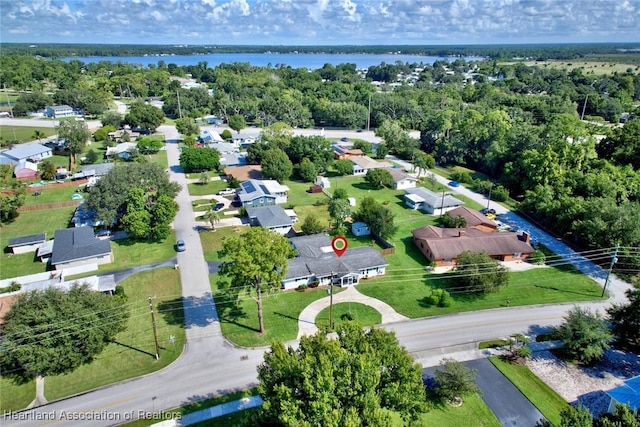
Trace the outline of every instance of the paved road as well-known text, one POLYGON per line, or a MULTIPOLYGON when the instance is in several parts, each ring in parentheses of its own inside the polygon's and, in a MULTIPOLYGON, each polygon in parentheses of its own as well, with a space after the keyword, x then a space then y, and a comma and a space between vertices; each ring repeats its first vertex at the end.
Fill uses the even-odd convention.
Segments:
MULTIPOLYGON (((184 186, 177 199, 181 207, 175 222, 176 235, 186 241, 188 251, 178 254, 185 304, 188 343, 182 356, 173 364, 157 373, 117 384, 21 413, 14 417, 4 414, 1 422, 3 426, 69 425, 88 426, 104 426, 126 421, 130 417, 136 418, 152 411, 180 406, 193 401, 256 384, 257 380, 256 366, 262 362, 264 349, 236 349, 222 337, 208 281, 208 269, 197 232, 189 197, 184 186), (83 419, 74 421, 60 419, 61 413, 83 415, 83 419), (56 418, 44 423, 47 414, 55 414, 56 418)), ((508 336, 519 332, 532 333, 560 324, 565 313, 573 304, 508 308, 406 321, 384 325, 385 329, 395 331, 400 342, 420 361, 427 358, 432 359, 434 349, 508 336)), ((177 164, 178 150, 175 143, 169 142, 168 151, 172 179, 184 185, 184 175, 177 164)), ((160 130, 171 140, 177 138, 175 128, 163 125, 160 130)), ((611 286, 617 296, 629 286, 615 280, 611 286)), ((582 306, 602 309, 607 303, 587 303, 582 306)))

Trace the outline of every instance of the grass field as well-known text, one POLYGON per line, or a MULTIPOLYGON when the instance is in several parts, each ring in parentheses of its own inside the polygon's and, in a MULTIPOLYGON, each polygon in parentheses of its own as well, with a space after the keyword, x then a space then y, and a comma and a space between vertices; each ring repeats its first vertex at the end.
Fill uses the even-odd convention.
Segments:
MULTIPOLYGON (((351 302, 346 302, 342 303, 337 303, 333 305, 333 322, 336 326, 343 322, 352 320, 364 326, 372 326, 381 324, 381 314, 374 308, 364 304, 351 302)), ((330 308, 328 307, 319 312, 315 320, 316 320, 316 325, 329 325, 329 316, 330 308)))
POLYGON ((0 136, 3 141, 11 141, 16 140, 21 143, 34 141, 38 141, 34 136, 34 131, 41 131, 44 139, 57 133, 55 128, 43 127, 15 126, 2 125, 0 128, 0 136))
POLYGON ((622 74, 627 72, 630 68, 633 73, 640 72, 640 65, 628 64, 619 62, 587 61, 579 59, 574 60, 566 61, 554 61, 550 60, 546 61, 527 61, 523 63, 528 66, 536 66, 544 68, 555 68, 564 69, 570 71, 576 69, 582 69, 584 74, 607 75, 618 73, 622 74))
POLYGON ((109 345, 92 363, 81 367, 72 373, 65 375, 52 376, 45 379, 45 394, 48 400, 53 400, 159 370, 171 363, 181 354, 185 341, 179 272, 171 268, 164 268, 139 273, 121 282, 127 296, 130 309, 130 317, 127 330, 117 335, 114 343, 109 345), (155 360, 155 348, 148 299, 150 295, 154 297, 153 303, 158 315, 155 317, 160 348, 160 360, 155 360), (176 339, 172 344, 169 339, 170 335, 176 339))
POLYGON ((35 385, 35 380, 32 380, 24 384, 18 384, 9 378, 0 376, 0 411, 16 411, 27 407, 35 398, 35 394, 36 390, 35 385))
MULTIPOLYGON (((46 239, 52 239, 57 229, 67 228, 76 208, 71 207, 69 208, 63 208, 51 209, 43 211, 23 212, 19 216, 14 222, 4 225, 0 229, 0 244, 3 250, 0 256, 0 278, 7 278, 20 276, 30 274, 45 272, 47 265, 36 260, 34 253, 21 254, 15 255, 10 253, 7 247, 9 239, 17 237, 42 233, 46 233, 46 239)), ((28 195, 26 197, 36 198, 28 195)))
POLYGON ((176 241, 172 233, 163 242, 155 242, 137 241, 130 239, 112 240, 111 245, 114 256, 114 262, 109 264, 99 265, 99 272, 101 273, 158 262, 170 260, 176 256, 174 245, 176 241))
POLYGON ((569 405, 565 400, 529 370, 526 366, 510 363, 494 356, 489 358, 492 363, 524 394, 553 425, 560 426, 561 417, 560 415, 562 410, 566 409, 569 405))

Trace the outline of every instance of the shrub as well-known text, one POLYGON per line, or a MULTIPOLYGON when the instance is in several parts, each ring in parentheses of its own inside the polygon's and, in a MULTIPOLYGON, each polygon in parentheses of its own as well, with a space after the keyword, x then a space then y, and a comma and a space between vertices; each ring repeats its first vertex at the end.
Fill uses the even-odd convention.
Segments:
POLYGON ((304 291, 308 289, 308 285, 306 284, 302 284, 297 287, 298 292, 299 291, 304 291))
POLYGON ((508 190, 504 187, 499 185, 494 188, 493 189, 491 193, 491 199, 500 202, 506 201, 509 197, 509 193, 508 190))
POLYGON ((446 290, 442 289, 436 289, 431 292, 431 295, 426 299, 430 305, 441 307, 449 307, 452 303, 452 299, 450 295, 446 290))
POLYGON ((115 295, 125 300, 129 299, 128 298, 125 292, 123 287, 121 285, 117 285, 115 288, 115 295))
POLYGON ((541 251, 537 249, 530 255, 529 259, 530 263, 537 265, 544 265, 546 261, 546 257, 544 253, 541 251))
POLYGON ((8 293, 17 291, 21 289, 21 284, 15 281, 14 281, 8 286, 0 288, 0 294, 3 293, 8 293))
POLYGON ((465 183, 470 184, 473 182, 473 178, 471 174, 467 171, 456 171, 451 174, 450 177, 452 180, 457 181, 461 183, 465 183))

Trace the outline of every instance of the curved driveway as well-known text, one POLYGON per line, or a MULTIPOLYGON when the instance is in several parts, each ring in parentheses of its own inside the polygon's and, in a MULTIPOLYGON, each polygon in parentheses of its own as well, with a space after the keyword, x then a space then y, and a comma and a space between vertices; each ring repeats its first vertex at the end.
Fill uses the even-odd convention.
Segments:
MULTIPOLYGON (((198 235, 190 202, 185 185, 177 199, 181 207, 175 222, 176 235, 186 241, 187 251, 178 255, 182 282, 188 343, 182 356, 173 364, 159 372, 106 387, 74 397, 22 412, 16 417, 4 414, 1 420, 2 426, 67 425, 90 426, 105 426, 127 421, 132 414, 134 418, 151 411, 171 408, 218 394, 253 385, 257 382, 256 366, 262 362, 265 349, 239 349, 232 346, 222 337, 208 279, 209 274, 198 235), (61 412, 84 415, 82 419, 75 421, 59 419, 61 412), (56 419, 48 420, 46 414, 56 414, 56 419)), ((564 313, 574 304, 552 305, 507 308, 404 321, 384 325, 385 329, 394 331, 400 342, 420 361, 430 350, 507 336, 520 332, 531 333, 561 323, 564 313)), ((172 179, 184 184, 184 176, 177 164, 178 153, 177 144, 167 143, 172 179)), ((610 288, 617 299, 629 285, 614 279, 610 288)), ((170 140, 177 138, 175 127, 163 126, 159 129, 170 140)), ((603 309, 608 303, 597 302, 580 304, 587 307, 603 309)))

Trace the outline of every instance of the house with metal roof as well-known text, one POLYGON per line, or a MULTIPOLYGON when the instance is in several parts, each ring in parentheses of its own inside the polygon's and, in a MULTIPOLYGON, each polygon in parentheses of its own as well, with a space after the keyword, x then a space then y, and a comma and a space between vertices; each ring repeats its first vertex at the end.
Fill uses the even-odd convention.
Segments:
POLYGON ((58 105, 54 106, 47 106, 44 114, 48 117, 55 118, 67 117, 75 115, 73 108, 67 105, 58 105))
POLYGON ((439 267, 448 267, 455 266, 458 256, 464 251, 479 252, 485 252, 493 258, 503 261, 525 261, 534 250, 530 242, 530 237, 528 233, 524 232, 520 234, 508 232, 503 233, 493 232, 484 232, 475 228, 443 228, 432 226, 425 226, 420 228, 412 230, 413 242, 416 246, 431 263, 435 263, 439 267))
POLYGON ((387 162, 381 162, 374 159, 368 156, 354 156, 349 158, 353 165, 353 169, 352 171, 353 175, 366 175, 367 171, 371 169, 382 168, 389 168, 393 165, 387 162))
POLYGON ((250 207, 246 209, 251 225, 263 227, 283 235, 287 234, 292 230, 293 221, 283 208, 277 205, 270 205, 272 206, 254 207, 250 207))
POLYGON ((22 254, 32 252, 36 252, 43 242, 44 243, 46 240, 46 233, 38 234, 18 237, 10 239, 8 243, 8 246, 11 250, 13 254, 22 254))
POLYGON ((297 251, 297 256, 289 260, 286 278, 282 281, 283 289, 294 289, 302 285, 328 285, 332 283, 339 286, 348 286, 357 284, 362 280, 384 275, 388 264, 379 252, 373 248, 368 246, 359 247, 346 250, 340 258, 336 255, 331 246, 331 241, 327 235, 323 234, 310 235, 290 238, 290 242, 297 251))
POLYGON ((99 265, 113 262, 113 256, 110 240, 103 240, 96 238, 92 227, 78 227, 59 230, 55 232, 52 254, 50 260, 52 266, 59 270, 66 268, 90 264, 97 264, 99 265))
POLYGON ((632 411, 640 411, 640 375, 632 378, 625 380, 623 384, 606 392, 611 399, 608 410, 611 414, 614 412, 616 404, 628 405, 632 411))
POLYGON ((28 161, 36 162, 53 156, 52 149, 44 145, 37 143, 29 143, 27 144, 20 144, 11 149, 0 152, 0 157, 4 158, 4 161, 1 161, 0 164, 12 164, 16 165, 28 161))
POLYGON ((251 179, 241 183, 237 194, 242 206, 248 207, 252 207, 272 205, 286 203, 288 199, 288 195, 289 187, 281 184, 274 180, 259 180, 251 179))
POLYGON ((418 209, 430 214, 442 214, 463 205, 464 203, 458 199, 450 195, 442 193, 435 193, 423 187, 418 187, 414 188, 406 188, 404 197, 405 205, 413 209, 418 209))

